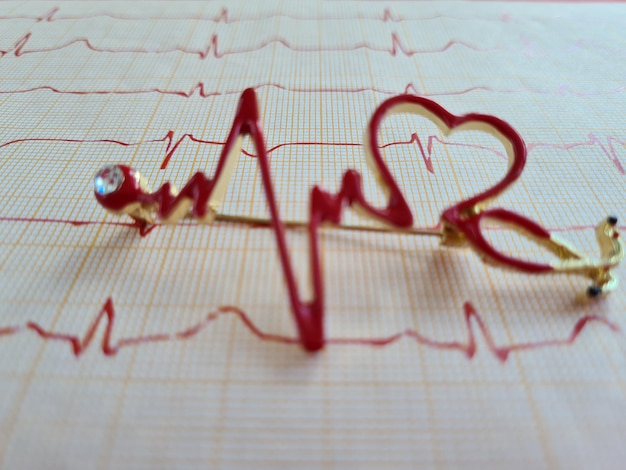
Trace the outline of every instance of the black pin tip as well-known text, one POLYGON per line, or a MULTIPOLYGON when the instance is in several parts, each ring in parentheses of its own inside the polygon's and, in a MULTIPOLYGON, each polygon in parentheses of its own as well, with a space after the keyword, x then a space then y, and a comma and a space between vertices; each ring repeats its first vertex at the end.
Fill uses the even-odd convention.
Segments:
POLYGON ((587 289, 587 293, 588 297, 597 297, 602 293, 602 289, 598 286, 592 285, 587 289))

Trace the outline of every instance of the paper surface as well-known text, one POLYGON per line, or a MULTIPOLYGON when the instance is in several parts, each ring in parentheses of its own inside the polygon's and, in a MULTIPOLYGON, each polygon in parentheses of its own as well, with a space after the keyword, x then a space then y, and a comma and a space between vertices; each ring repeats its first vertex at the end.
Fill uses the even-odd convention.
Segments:
MULTIPOLYGON (((371 234, 326 230, 322 236, 328 338, 350 340, 311 355, 272 338, 296 336, 272 231, 243 225, 185 223, 157 228, 145 237, 97 205, 92 192, 92 176, 103 164, 121 162, 135 167, 156 187, 168 180, 181 188, 195 171, 212 172, 244 88, 256 88, 282 218, 306 221, 312 185, 336 191, 347 168, 360 170, 369 200, 384 203, 364 162, 363 137, 369 116, 384 99, 405 92, 429 97, 456 114, 479 111, 509 121, 524 138, 530 151, 523 178, 496 203, 536 220, 589 255, 598 256, 592 227, 609 214, 626 217, 625 6, 617 5, 347 1, 297 4, 288 2, 28 3, 0 3, 0 390, 0 461, 5 468, 623 468, 626 413, 626 284, 598 302, 579 304, 575 295, 587 287, 586 280, 569 276, 533 277, 486 267, 472 251, 441 248, 435 239, 393 234, 371 234), (396 335, 396 339, 378 347, 369 343, 396 335)), ((418 226, 433 226, 443 208, 495 183, 507 169, 502 147, 492 137, 470 132, 445 136, 424 119, 403 115, 386 120, 381 133, 386 158, 412 208, 418 226)), ((243 155, 229 185, 223 213, 265 218, 267 212, 256 159, 243 155)), ((308 239, 304 230, 289 230, 288 239, 302 295, 308 295, 308 239)), ((505 251, 526 259, 549 259, 541 251, 508 232, 490 228, 489 237, 505 251)), ((349 212, 345 223, 368 223, 349 212)))

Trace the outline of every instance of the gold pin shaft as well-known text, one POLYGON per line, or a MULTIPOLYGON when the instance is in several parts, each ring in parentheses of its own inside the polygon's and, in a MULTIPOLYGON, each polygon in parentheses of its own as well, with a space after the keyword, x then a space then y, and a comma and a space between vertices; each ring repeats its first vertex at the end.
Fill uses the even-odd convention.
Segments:
MULTIPOLYGON (((339 225, 331 225, 332 228, 343 230, 370 232, 395 233, 432 236, 442 237, 442 230, 435 228, 417 228, 399 229, 394 227, 380 226, 365 226, 345 224, 339 225)), ((229 215, 223 214, 216 214, 215 220, 218 221, 271 227, 271 222, 269 219, 253 217, 229 215)), ((290 228, 305 228, 309 226, 308 222, 287 220, 282 222, 285 227, 290 228)))

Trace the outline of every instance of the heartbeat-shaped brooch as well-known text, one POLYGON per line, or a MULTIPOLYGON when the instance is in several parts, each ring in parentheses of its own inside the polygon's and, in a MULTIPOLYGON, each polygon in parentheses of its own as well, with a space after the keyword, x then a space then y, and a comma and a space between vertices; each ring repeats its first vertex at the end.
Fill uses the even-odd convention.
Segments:
POLYGON ((489 204, 517 181, 526 163, 527 151, 522 137, 506 122, 493 116, 473 113, 461 116, 455 116, 433 101, 412 95, 401 95, 386 100, 377 108, 369 122, 364 147, 368 163, 387 199, 386 207, 373 207, 363 195, 361 176, 355 169, 349 169, 344 173, 339 192, 332 194, 315 185, 310 192, 309 222, 284 221, 280 218, 269 167, 269 160, 262 131, 256 95, 253 89, 247 89, 242 94, 230 132, 223 147, 212 179, 197 171, 180 192, 168 182, 152 193, 142 176, 135 170, 123 164, 104 166, 94 178, 94 193, 97 200, 104 208, 115 214, 128 214, 143 231, 158 222, 173 224, 186 217, 193 217, 201 222, 210 223, 216 220, 272 226, 301 346, 310 351, 321 349, 325 345, 324 326, 324 288, 317 231, 323 223, 341 229, 398 232, 438 236, 444 246, 470 246, 487 264, 529 274, 578 274, 592 281, 586 292, 587 297, 598 297, 617 287, 617 279, 611 272, 624 257, 624 248, 616 227, 617 219, 611 216, 599 223, 595 229, 600 251, 600 259, 591 259, 525 216, 503 208, 489 208, 489 204), (378 137, 380 126, 385 117, 398 112, 414 113, 429 119, 446 135, 461 130, 478 130, 493 135, 502 143, 508 156, 508 170, 502 180, 487 190, 453 205, 442 212, 436 229, 417 229, 413 227, 413 215, 404 196, 382 157, 378 137), (255 148, 270 217, 266 219, 220 214, 218 210, 224 198, 228 183, 240 156, 244 136, 249 136, 255 148), (556 255, 556 260, 548 264, 522 260, 500 252, 485 237, 480 225, 483 220, 496 221, 556 255), (286 226, 304 226, 308 228, 310 248, 310 264, 313 293, 312 300, 304 300, 299 297, 294 271, 285 240, 286 226), (346 205, 379 222, 374 228, 341 224, 341 214, 346 205))

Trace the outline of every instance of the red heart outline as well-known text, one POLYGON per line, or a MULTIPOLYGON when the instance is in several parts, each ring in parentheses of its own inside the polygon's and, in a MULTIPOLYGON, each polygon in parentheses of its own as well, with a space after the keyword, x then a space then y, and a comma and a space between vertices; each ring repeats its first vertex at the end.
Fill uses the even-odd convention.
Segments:
POLYGON ((515 183, 522 173, 526 162, 527 152, 525 142, 513 127, 495 116, 473 113, 457 117, 438 104, 425 98, 412 95, 401 95, 386 100, 375 111, 369 123, 366 145, 372 167, 378 178, 389 190, 390 202, 386 219, 398 226, 404 226, 407 219, 412 220, 412 215, 401 191, 386 165, 382 156, 378 137, 381 124, 385 117, 396 112, 408 112, 421 115, 433 122, 446 134, 463 129, 476 129, 489 133, 501 141, 509 157, 509 167, 503 178, 485 191, 461 201, 443 211, 441 221, 445 236, 451 235, 468 243, 484 259, 495 264, 530 273, 548 272, 554 270, 553 266, 516 259, 497 251, 483 235, 480 225, 482 219, 487 218, 497 220, 509 226, 517 227, 534 239, 550 239, 550 233, 535 222, 519 214, 500 208, 486 210, 487 205, 515 183))

